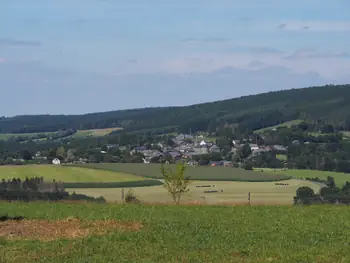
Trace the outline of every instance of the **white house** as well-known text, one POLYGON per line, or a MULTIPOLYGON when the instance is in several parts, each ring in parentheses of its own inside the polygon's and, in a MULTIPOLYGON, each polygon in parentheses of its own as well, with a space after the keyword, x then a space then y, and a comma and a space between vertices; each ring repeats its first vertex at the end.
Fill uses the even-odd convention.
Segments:
POLYGON ((56 158, 52 160, 52 163, 55 165, 59 165, 60 164, 60 160, 57 158, 56 158))
POLYGON ((256 144, 251 144, 249 145, 250 147, 252 152, 258 150, 259 148, 260 147, 256 144))
POLYGON ((203 140, 203 141, 200 142, 200 146, 204 146, 208 144, 203 140))

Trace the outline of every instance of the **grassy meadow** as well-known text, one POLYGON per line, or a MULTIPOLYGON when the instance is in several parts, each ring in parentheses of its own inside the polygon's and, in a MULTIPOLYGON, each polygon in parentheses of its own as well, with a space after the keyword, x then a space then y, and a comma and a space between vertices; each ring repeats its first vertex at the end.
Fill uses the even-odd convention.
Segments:
POLYGON ((293 177, 294 178, 298 178, 303 179, 306 177, 313 178, 317 177, 321 179, 325 179, 329 176, 334 177, 337 187, 341 187, 345 184, 346 180, 350 182, 350 174, 334 172, 330 171, 307 170, 289 169, 284 170, 278 169, 261 168, 257 168, 256 171, 260 171, 263 170, 270 173, 274 173, 281 174, 293 177))
MULTIPOLYGON (((277 181, 290 179, 290 176, 271 172, 261 172, 259 173, 238 168, 218 167, 199 166, 197 167, 188 167, 186 170, 186 174, 191 180, 222 181, 237 181, 254 182, 277 181)), ((88 164, 78 165, 80 167, 117 172, 132 174, 148 178, 163 178, 160 172, 160 164, 149 164, 137 163, 133 164, 113 163, 101 163, 97 164, 88 164)), ((176 169, 176 165, 164 165, 172 169, 176 169)))
POLYGON ((120 172, 116 172, 105 170, 91 169, 76 167, 66 166, 44 165, 25 165, 21 166, 0 166, 0 181, 2 178, 6 180, 16 178, 24 179, 27 177, 44 177, 44 181, 52 181, 54 178, 56 181, 71 182, 114 182, 133 181, 144 180, 145 178, 136 175, 120 172))
POLYGON ((292 263, 298 262, 317 263, 339 263, 350 262, 349 246, 350 232, 345 230, 350 228, 350 208, 343 206, 238 206, 234 207, 216 206, 174 206, 91 204, 38 203, 0 203, 0 213, 12 216, 25 216, 26 220, 12 223, 11 236, 4 235, 10 224, 9 222, 0 222, 0 262, 12 263, 23 262, 79 263, 92 262, 147 262, 151 263, 176 262, 206 262, 267 263, 275 262, 292 263), (138 224, 140 228, 128 229, 108 228, 98 229, 105 234, 96 234, 78 238, 79 230, 75 231, 73 226, 69 227, 70 233, 61 229, 59 223, 55 226, 59 231, 55 231, 52 223, 62 219, 65 225, 69 222, 74 222, 73 218, 80 218, 82 228, 86 228, 92 224, 96 225, 113 220, 121 225, 129 223, 138 224), (38 233, 44 232, 49 224, 55 240, 48 241, 40 240, 38 233), (36 226, 35 233, 29 233, 30 229, 21 233, 17 230, 21 224, 36 226), (33 241, 33 234, 37 238, 33 241))
MULTIPOLYGON (((286 205, 293 204, 293 198, 298 188, 302 186, 307 186, 318 192, 321 186, 312 182, 292 179, 282 182, 289 185, 277 185, 273 182, 228 182, 216 181, 193 181, 189 186, 190 191, 182 196, 181 203, 186 204, 192 203, 209 204, 248 204, 248 192, 250 192, 251 204, 254 205, 263 204, 286 205), (205 193, 208 190, 218 192, 205 193), (197 187, 199 186, 211 186, 209 187, 197 187)), ((172 200, 166 189, 161 185, 157 186, 141 187, 134 187, 126 188, 125 192, 130 188, 134 194, 142 203, 171 203, 172 200)), ((68 191, 95 197, 103 196, 108 202, 122 202, 122 189, 108 188, 92 188, 76 189, 72 188, 68 191)))

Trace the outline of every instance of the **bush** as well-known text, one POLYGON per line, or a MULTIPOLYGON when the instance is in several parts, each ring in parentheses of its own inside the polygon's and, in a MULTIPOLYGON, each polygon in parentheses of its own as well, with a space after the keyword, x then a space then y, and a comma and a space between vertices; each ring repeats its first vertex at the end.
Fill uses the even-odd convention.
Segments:
POLYGON ((252 171, 253 169, 253 163, 250 161, 246 161, 243 165, 242 169, 243 168, 246 170, 252 171))
POLYGON ((320 194, 322 197, 331 195, 335 195, 339 193, 340 191, 340 189, 336 187, 331 188, 327 187, 322 187, 320 190, 320 194))
POLYGON ((136 197, 131 189, 129 189, 125 196, 125 202, 128 203, 140 203, 139 199, 136 198, 138 197, 136 197))
POLYGON ((301 198, 305 198, 312 197, 316 194, 314 194, 314 190, 309 187, 304 186, 299 188, 298 188, 296 192, 296 197, 301 198))

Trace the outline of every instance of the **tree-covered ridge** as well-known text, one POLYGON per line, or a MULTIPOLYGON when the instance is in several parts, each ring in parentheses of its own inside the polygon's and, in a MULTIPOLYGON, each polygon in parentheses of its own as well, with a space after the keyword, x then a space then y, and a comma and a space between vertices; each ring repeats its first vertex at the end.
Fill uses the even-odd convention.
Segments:
POLYGON ((13 133, 46 132, 68 129, 93 129, 113 127, 123 127, 126 131, 149 130, 159 129, 163 132, 196 130, 211 131, 222 125, 233 124, 238 125, 239 130, 254 130, 297 119, 308 120, 327 120, 338 129, 346 130, 350 129, 350 84, 346 85, 333 85, 278 91, 213 102, 180 107, 163 107, 125 110, 79 115, 45 115, 19 116, 0 119, 0 133, 13 133))

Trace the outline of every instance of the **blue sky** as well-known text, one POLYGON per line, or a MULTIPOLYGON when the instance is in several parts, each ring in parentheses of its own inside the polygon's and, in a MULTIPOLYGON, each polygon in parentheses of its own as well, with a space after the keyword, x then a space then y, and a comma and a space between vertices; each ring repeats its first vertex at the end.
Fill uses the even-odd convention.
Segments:
POLYGON ((0 6, 0 115, 9 116, 21 114, 72 114, 150 106, 184 105, 276 90, 302 87, 332 83, 350 83, 350 0, 296 0, 292 1, 272 0, 192 0, 183 1, 139 0, 122 1, 118 0, 2 0, 0 6))

